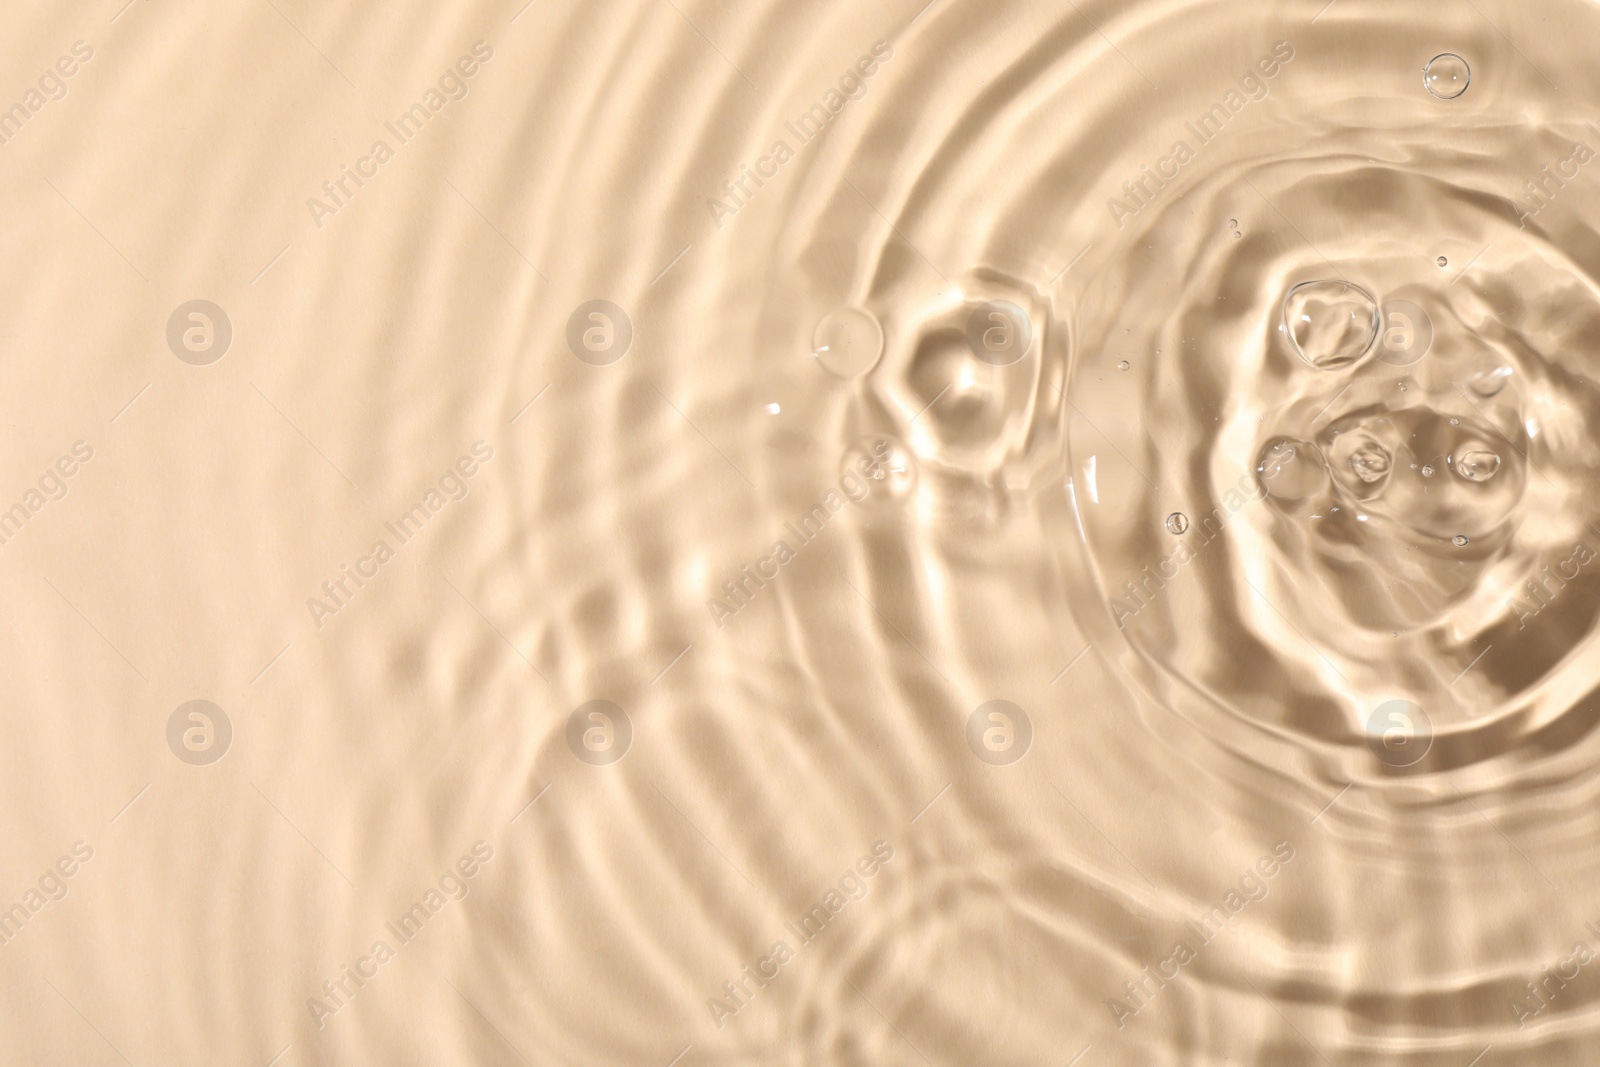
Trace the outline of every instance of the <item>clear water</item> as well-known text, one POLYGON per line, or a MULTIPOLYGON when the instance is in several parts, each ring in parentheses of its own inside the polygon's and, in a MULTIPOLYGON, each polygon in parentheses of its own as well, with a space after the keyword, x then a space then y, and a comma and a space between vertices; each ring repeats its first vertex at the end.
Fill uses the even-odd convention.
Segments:
POLYGON ((260 8, 18 12, 1 68, 42 71, 79 36, 97 56, 0 151, 14 240, 7 245, 8 500, 21 499, 83 437, 94 454, 3 548, 0 576, 13 610, 0 650, 13 682, 0 790, 0 1064, 1174 1065, 1590 1065, 1600 1060, 1600 737, 1600 389, 1598 9, 1587 1, 1076 0, 1068 3, 570 3, 359 6, 278 1, 260 8), (403 142, 387 126, 435 86, 442 110, 403 142), (362 169, 379 137, 396 151, 336 198, 322 184, 362 169))

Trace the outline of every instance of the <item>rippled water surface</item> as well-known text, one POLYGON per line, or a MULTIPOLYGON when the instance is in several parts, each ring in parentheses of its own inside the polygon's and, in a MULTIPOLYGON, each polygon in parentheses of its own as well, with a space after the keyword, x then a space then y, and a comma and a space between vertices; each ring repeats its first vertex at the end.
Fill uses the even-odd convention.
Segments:
POLYGON ((0 43, 6 449, 0 459, 0 659, 11 681, 0 742, 0 1064, 1258 1065, 1587 1065, 1600 1061, 1600 388, 1599 8, 1576 0, 729 3, 250 4, 211 9, 114 0, 100 7, 15 9, 0 43))

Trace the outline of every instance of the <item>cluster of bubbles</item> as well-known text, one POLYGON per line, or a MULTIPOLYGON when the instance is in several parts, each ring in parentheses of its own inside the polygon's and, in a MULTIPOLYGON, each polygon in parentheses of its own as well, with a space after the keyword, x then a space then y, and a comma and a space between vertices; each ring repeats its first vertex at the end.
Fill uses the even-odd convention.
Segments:
MULTIPOLYGON (((1256 471, 1269 498, 1284 509, 1324 495, 1330 488, 1359 514, 1376 508, 1428 535, 1465 547, 1471 540, 1458 531, 1438 528, 1448 519, 1474 510, 1474 499, 1461 490, 1487 486, 1506 465, 1490 438, 1496 432, 1489 426, 1468 424, 1420 406, 1396 411, 1366 410, 1333 422, 1317 443, 1294 436, 1272 436, 1257 452, 1256 471), (1456 489, 1432 482, 1442 471, 1459 480, 1456 489), (1417 459, 1403 466, 1395 461, 1402 449, 1417 459), (1400 471, 1415 472, 1416 478, 1399 479, 1400 471)), ((1401 365, 1418 360, 1432 340, 1431 327, 1421 309, 1401 300, 1382 305, 1364 288, 1345 280, 1312 280, 1295 285, 1284 298, 1281 330, 1292 352, 1307 366, 1321 372, 1352 371, 1382 353, 1382 362, 1401 365), (1384 353, 1377 342, 1384 329, 1404 330, 1409 343, 1397 352, 1384 353)), ((1466 380, 1468 390, 1486 400, 1502 391, 1513 372, 1504 362, 1488 359, 1466 380)))

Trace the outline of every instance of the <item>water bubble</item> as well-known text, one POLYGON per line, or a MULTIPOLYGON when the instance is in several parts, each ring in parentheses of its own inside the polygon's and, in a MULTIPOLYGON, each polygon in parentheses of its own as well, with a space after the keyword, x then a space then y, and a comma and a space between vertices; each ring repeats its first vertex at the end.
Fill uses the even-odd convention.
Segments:
POLYGON ((1181 535, 1187 531, 1190 525, 1187 516, 1180 512, 1173 512, 1165 519, 1165 524, 1168 531, 1175 535, 1181 535))
POLYGON ((1323 488, 1326 473, 1322 458, 1315 446, 1307 442, 1287 437, 1280 437, 1267 442, 1258 454, 1257 469, 1258 480, 1269 496, 1282 501, 1296 501, 1304 499, 1323 488))
POLYGON ((1123 360, 1118 362, 1117 367, 1120 371, 1125 371, 1129 370, 1131 365, 1129 361, 1123 360))
POLYGON ((1469 387, 1480 397, 1488 398, 1497 395, 1511 378, 1513 372, 1510 366, 1497 363, 1489 363, 1475 373, 1469 381, 1469 387))
POLYGON ((1380 314, 1376 300, 1363 289, 1343 281, 1311 281, 1294 286, 1285 298, 1283 309, 1284 323, 1297 355, 1309 365, 1325 371, 1345 367, 1358 361, 1372 349, 1379 330, 1380 314))
POLYGON ((1441 255, 1436 260, 1437 267, 1444 268, 1448 266, 1448 260, 1446 256, 1441 255))
POLYGON ((1424 464, 1420 469, 1421 475, 1426 478, 1434 476, 1435 468, 1431 465, 1424 464))
POLYGON ((1392 458, 1388 451, 1374 438, 1364 435, 1365 439, 1356 444, 1349 458, 1350 468, 1362 482, 1369 484, 1377 483, 1387 477, 1392 467, 1392 458))
POLYGON ((1227 229, 1238 229, 1239 224, 1237 219, 1229 219, 1227 225, 1227 229))
POLYGON ((1501 457, 1495 452, 1482 448, 1472 448, 1461 452, 1454 460, 1453 469, 1461 478, 1471 481, 1485 481, 1494 476, 1501 466, 1501 457))
POLYGON ((881 434, 866 438, 846 450, 841 460, 841 484, 851 499, 880 506, 901 502, 911 495, 917 485, 918 471, 915 460, 907 446, 896 438, 881 434), (866 495, 857 497, 858 487, 862 487, 866 495))
POLYGON ((824 369, 840 378, 853 378, 867 373, 878 362, 883 349, 884 337, 881 325, 871 312, 858 307, 846 306, 830 312, 817 326, 813 336, 813 354, 824 369))
POLYGON ((1457 547, 1466 547, 1469 543, 1469 538, 1464 535, 1458 534, 1452 538, 1452 543, 1457 547))
POLYGON ((1242 232, 1235 231, 1233 235, 1236 240, 1242 238, 1242 232))
POLYGON ((1471 74, 1469 66, 1463 58, 1453 53, 1443 53, 1433 58, 1426 66, 1424 72, 1425 85, 1430 93, 1441 100, 1455 99, 1464 93, 1470 84, 1471 74))

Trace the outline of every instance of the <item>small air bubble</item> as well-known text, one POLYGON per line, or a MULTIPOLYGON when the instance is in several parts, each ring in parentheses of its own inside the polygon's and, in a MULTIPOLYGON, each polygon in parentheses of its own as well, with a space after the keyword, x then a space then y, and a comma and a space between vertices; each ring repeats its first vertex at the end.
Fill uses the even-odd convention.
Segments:
POLYGON ((1165 524, 1167 529, 1174 535, 1181 535, 1186 532, 1189 527, 1189 521, 1186 515, 1180 512, 1174 512, 1167 517, 1165 524))
POLYGON ((1468 383, 1473 392, 1484 398, 1493 397, 1501 391, 1514 373, 1510 366, 1491 361, 1480 366, 1479 370, 1470 378, 1468 383))
POLYGON ((1469 544, 1469 540, 1465 535, 1457 534, 1452 539, 1453 544, 1458 547, 1464 547, 1469 544))
POLYGON ((1502 461, 1500 456, 1494 452, 1483 448, 1475 448, 1463 452, 1454 462, 1453 467, 1459 476, 1469 481, 1485 481, 1494 476, 1500 468, 1502 461))
POLYGON ((1461 56, 1451 53, 1444 53, 1435 57, 1427 65, 1424 71, 1426 88, 1435 97, 1446 100, 1455 99, 1464 93, 1470 84, 1471 76, 1469 65, 1461 56))
POLYGON ((1227 224, 1229 229, 1238 229, 1239 224, 1237 219, 1230 219, 1227 224))
POLYGON ((1443 268, 1448 266, 1448 258, 1442 255, 1435 260, 1438 267, 1443 268))
POLYGON ((1432 477, 1435 472, 1435 468, 1430 465, 1424 465, 1420 468, 1420 472, 1423 477, 1432 477))
POLYGON ((1120 371, 1125 371, 1129 370, 1131 365, 1129 361, 1123 360, 1118 362, 1117 367, 1120 371))

